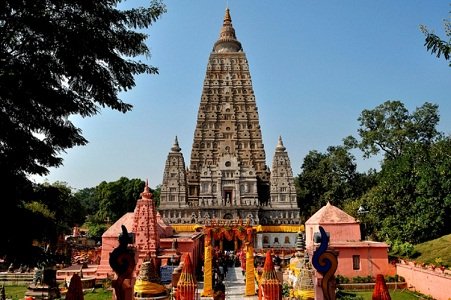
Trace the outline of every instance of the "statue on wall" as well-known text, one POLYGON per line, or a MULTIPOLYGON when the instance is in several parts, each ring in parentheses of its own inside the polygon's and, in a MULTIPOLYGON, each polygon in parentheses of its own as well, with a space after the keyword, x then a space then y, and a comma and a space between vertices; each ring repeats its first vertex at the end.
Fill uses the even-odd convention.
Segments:
POLYGON ((126 227, 122 225, 122 232, 119 236, 119 246, 113 250, 110 254, 109 263, 114 272, 116 273, 117 277, 112 283, 114 291, 113 299, 120 300, 133 300, 133 295, 132 276, 136 264, 133 251, 128 248, 128 244, 133 242, 128 232, 126 227))
POLYGON ((338 265, 337 253, 328 249, 329 242, 329 238, 326 233, 323 227, 319 226, 320 233, 321 235, 321 239, 319 248, 315 250, 313 255, 312 262, 314 267, 323 277, 321 281, 321 288, 323 293, 324 299, 329 300, 334 300, 336 299, 334 282, 335 284, 335 277, 334 275, 338 265))

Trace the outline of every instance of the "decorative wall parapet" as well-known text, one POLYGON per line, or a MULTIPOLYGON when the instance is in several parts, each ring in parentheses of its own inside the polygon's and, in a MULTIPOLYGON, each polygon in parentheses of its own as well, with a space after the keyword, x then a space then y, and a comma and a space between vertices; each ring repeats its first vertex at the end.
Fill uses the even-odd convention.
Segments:
POLYGON ((399 260, 401 261, 396 264, 397 274, 403 277, 408 284, 408 288, 410 289, 432 297, 437 300, 449 300, 449 295, 451 295, 451 273, 449 269, 442 270, 439 268, 434 268, 431 266, 427 267, 417 263, 417 267, 413 261, 412 261, 399 260))
POLYGON ((397 263, 397 264, 404 265, 416 268, 419 271, 427 271, 436 274, 447 276, 451 276, 451 269, 446 267, 447 266, 441 265, 437 266, 436 264, 429 264, 422 262, 412 261, 404 259, 399 259, 397 263))

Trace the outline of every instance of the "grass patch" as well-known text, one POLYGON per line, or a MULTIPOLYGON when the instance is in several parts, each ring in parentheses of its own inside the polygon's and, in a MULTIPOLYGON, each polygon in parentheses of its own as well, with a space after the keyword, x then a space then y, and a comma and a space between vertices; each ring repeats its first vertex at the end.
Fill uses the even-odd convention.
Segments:
POLYGON ((415 250, 420 254, 414 258, 417 261, 423 262, 427 264, 433 264, 437 265, 436 259, 439 259, 443 262, 441 262, 444 266, 451 267, 451 251, 448 249, 451 249, 451 234, 449 234, 436 239, 419 244, 414 246, 415 250))
MULTIPOLYGON (((5 286, 5 291, 6 297, 7 299, 20 300, 24 299, 27 288, 26 286, 5 286)), ((87 300, 111 300, 112 298, 112 291, 110 290, 106 290, 102 288, 97 288, 92 292, 88 292, 84 294, 84 299, 87 300)))
POLYGON ((24 299, 25 293, 27 289, 27 287, 23 286, 5 286, 5 290, 6 298, 9 299, 24 299))
MULTIPOLYGON (((372 299, 372 295, 373 291, 343 291, 343 293, 344 297, 339 297, 336 299, 350 299, 356 298, 354 299, 370 300, 372 299)), ((418 300, 419 296, 409 291, 405 290, 397 290, 395 291, 391 290, 389 292, 392 300, 418 300)))

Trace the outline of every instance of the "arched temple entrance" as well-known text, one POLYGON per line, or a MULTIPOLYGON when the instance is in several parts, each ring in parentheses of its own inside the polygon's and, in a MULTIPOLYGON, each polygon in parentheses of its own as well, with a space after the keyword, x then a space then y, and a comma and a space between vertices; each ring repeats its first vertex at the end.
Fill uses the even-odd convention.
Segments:
POLYGON ((204 287, 202 296, 207 297, 213 296, 213 262, 216 251, 222 252, 233 245, 233 249, 235 253, 240 250, 244 251, 246 259, 245 258, 246 279, 245 295, 250 296, 255 295, 254 262, 254 250, 253 246, 254 242, 254 230, 249 219, 244 225, 242 219, 235 220, 225 219, 214 219, 207 221, 203 228, 205 242, 204 257, 204 287))

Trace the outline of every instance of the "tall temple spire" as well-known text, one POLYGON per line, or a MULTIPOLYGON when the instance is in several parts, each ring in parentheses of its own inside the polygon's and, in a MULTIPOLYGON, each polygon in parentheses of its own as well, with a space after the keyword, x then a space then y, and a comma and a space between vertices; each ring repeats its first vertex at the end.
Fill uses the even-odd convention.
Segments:
POLYGON ((214 45, 214 51, 219 53, 224 52, 239 52, 242 48, 241 44, 236 37, 234 28, 233 27, 229 9, 227 6, 226 10, 223 23, 218 41, 214 45))
POLYGON ((267 165, 258 111, 248 61, 233 27, 229 8, 227 6, 218 40, 215 43, 209 57, 204 80, 193 141, 189 168, 185 168, 182 152, 176 138, 166 162, 161 189, 159 210, 163 219, 172 224, 196 223, 203 224, 212 219, 247 219, 253 224, 291 224, 300 213, 293 209, 297 206, 296 196, 291 167, 286 150, 280 136, 274 161, 274 176, 267 165))

